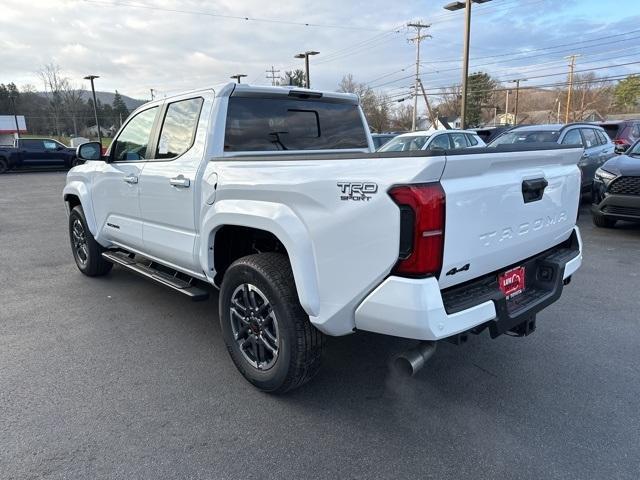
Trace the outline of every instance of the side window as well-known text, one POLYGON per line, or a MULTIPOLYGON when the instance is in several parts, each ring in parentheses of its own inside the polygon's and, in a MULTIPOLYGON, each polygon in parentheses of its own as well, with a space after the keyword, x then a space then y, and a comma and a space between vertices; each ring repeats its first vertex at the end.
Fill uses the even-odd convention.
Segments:
POLYGON ((21 147, 26 149, 33 150, 39 150, 43 149, 43 144, 41 140, 21 140, 21 147))
POLYGON ((172 159, 181 155, 192 147, 195 137, 196 131, 201 109, 203 102, 203 98, 195 98, 179 101, 169 104, 165 115, 155 156, 156 159, 172 159))
POLYGON ((471 134, 466 134, 467 139, 468 141, 471 146, 475 146, 479 143, 475 136, 471 134))
POLYGON ((598 145, 598 143, 599 143, 594 130, 590 128, 584 128, 582 129, 581 129, 584 140, 585 146, 585 148, 591 148, 598 145))
POLYGON ((442 134, 434 137, 427 150, 436 150, 449 149, 449 140, 447 134, 442 134))
POLYGON ((640 137, 640 124, 635 124, 632 133, 632 135, 636 138, 640 137))
POLYGON ((55 142, 51 140, 44 140, 43 142, 45 150, 57 150, 58 146, 59 145, 55 142))
POLYGON ((565 136, 561 143, 565 145, 583 145, 582 137, 579 130, 580 129, 573 129, 568 131, 565 136))
POLYGON ((467 142, 466 137, 464 134, 460 133, 451 133, 453 134, 449 134, 451 138, 452 148, 457 149, 463 148, 467 148, 469 146, 467 142))
POLYGON ((596 133, 600 141, 600 144, 605 145, 610 142, 607 136, 603 131, 597 130, 596 129, 596 133))
POLYGON ((112 145, 112 157, 114 161, 132 161, 143 160, 147 158, 147 148, 150 140, 151 132, 158 109, 158 107, 152 107, 135 115, 126 125, 112 145))

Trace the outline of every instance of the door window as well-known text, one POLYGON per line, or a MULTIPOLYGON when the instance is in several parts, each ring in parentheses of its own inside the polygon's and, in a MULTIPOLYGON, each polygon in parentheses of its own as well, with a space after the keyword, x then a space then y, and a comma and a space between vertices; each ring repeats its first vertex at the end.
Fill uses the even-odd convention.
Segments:
POLYGON ((464 134, 460 133, 453 133, 451 134, 450 134, 452 146, 452 148, 457 149, 466 148, 469 146, 467 142, 466 137, 464 134))
POLYGON ((53 151, 57 150, 58 146, 59 145, 55 142, 51 140, 44 140, 43 142, 45 150, 49 151, 53 151))
POLYGON ((608 138, 604 132, 599 130, 596 130, 596 133, 600 141, 601 146, 602 145, 605 145, 609 143, 609 139, 608 138))
POLYGON ((158 107, 152 107, 137 114, 128 122, 116 140, 114 140, 112 147, 113 156, 112 157, 114 161, 132 161, 143 160, 147 158, 147 149, 158 107))
POLYGON ((561 143, 564 145, 583 145, 582 137, 578 129, 572 129, 567 132, 564 138, 561 143))
POLYGON ((191 148, 194 141, 201 108, 204 100, 200 97, 191 99, 174 102, 169 104, 165 116, 155 156, 156 159, 172 159, 181 155, 191 148))
POLYGON ((583 139, 584 137, 585 148, 591 148, 598 145, 598 143, 599 143, 594 130, 590 128, 583 128, 582 131, 583 139))
POLYGON ((428 148, 430 150, 445 150, 450 148, 448 135, 442 134, 434 137, 428 148))
POLYGON ((467 139, 469 143, 471 146, 475 146, 479 143, 477 139, 474 135, 470 134, 467 134, 467 139))
POLYGON ((43 146, 42 140, 32 140, 26 139, 28 140, 21 140, 20 146, 21 145, 23 149, 35 150, 40 150, 44 147, 43 146))

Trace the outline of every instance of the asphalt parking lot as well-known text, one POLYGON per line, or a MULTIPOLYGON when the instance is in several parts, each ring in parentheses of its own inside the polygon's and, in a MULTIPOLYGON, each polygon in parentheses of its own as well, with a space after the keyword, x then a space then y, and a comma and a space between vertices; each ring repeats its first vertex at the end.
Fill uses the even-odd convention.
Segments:
POLYGON ((559 301, 538 316, 538 330, 529 338, 474 336, 465 346, 442 345, 432 362, 412 380, 405 381, 388 374, 386 360, 413 342, 365 333, 329 340, 322 372, 312 383, 286 396, 270 396, 254 390, 237 372, 225 350, 218 325, 216 298, 198 304, 116 267, 106 278, 87 279, 75 268, 68 243, 66 217, 60 196, 65 176, 63 172, 6 174, 0 177, 0 272, 2 299, 0 310, 0 470, 2 479, 51 478, 257 478, 402 478, 637 479, 640 474, 640 254, 640 227, 627 224, 612 230, 594 229, 586 205, 580 220, 585 247, 585 262, 559 301))

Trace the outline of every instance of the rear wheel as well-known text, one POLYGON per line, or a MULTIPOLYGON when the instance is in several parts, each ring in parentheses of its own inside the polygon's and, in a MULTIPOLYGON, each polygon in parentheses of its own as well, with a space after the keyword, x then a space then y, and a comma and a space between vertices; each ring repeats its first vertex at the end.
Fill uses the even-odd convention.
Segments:
POLYGON ((266 392, 281 393, 301 386, 313 377, 319 370, 324 337, 310 322, 308 316, 299 303, 292 272, 288 259, 284 254, 264 253, 244 257, 233 263, 224 275, 219 300, 219 314, 224 340, 233 362, 246 379, 258 388, 266 392))
POLYGON ((84 274, 88 276, 99 276, 104 275, 110 271, 113 265, 102 257, 102 253, 105 249, 96 242, 92 234, 88 228, 85 216, 82 208, 79 204, 71 212, 69 218, 69 233, 71 246, 74 259, 79 270, 84 274))
POLYGON ((602 228, 610 228, 614 227, 616 223, 615 219, 608 218, 603 215, 594 212, 592 216, 593 222, 595 226, 602 228))
POLYGON ((0 174, 6 173, 9 169, 7 160, 3 158, 0 158, 0 174))

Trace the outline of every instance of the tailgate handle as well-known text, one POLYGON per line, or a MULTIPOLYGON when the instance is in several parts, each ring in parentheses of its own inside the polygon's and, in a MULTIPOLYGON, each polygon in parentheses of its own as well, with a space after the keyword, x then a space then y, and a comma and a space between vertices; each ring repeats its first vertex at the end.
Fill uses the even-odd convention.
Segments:
POLYGON ((543 196, 544 190, 548 185, 548 181, 544 178, 539 178, 535 179, 525 180, 522 183, 522 191, 524 203, 528 203, 540 200, 543 196))

